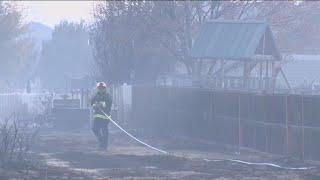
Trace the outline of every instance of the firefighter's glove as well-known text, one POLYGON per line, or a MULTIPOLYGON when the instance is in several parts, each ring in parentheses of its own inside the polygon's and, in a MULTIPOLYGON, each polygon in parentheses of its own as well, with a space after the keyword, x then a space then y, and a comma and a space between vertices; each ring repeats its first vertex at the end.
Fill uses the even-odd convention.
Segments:
POLYGON ((105 108, 106 106, 105 102, 98 102, 94 104, 93 103, 93 108, 96 110, 98 110, 102 108, 105 108))

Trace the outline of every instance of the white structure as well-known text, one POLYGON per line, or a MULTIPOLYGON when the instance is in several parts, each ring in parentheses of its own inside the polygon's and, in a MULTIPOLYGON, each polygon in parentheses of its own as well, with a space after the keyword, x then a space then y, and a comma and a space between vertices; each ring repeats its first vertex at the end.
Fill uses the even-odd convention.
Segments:
MULTIPOLYGON (((282 68, 292 88, 304 87, 305 88, 313 88, 316 84, 320 82, 320 55, 303 55, 293 54, 286 57, 285 64, 283 64, 282 68)), ((278 77, 279 79, 280 84, 284 84, 282 79, 278 77)))

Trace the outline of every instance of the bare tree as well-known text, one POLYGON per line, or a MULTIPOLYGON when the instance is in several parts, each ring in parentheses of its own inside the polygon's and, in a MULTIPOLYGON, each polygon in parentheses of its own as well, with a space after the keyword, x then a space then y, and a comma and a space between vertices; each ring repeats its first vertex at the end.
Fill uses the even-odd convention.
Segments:
MULTIPOLYGON (((97 7, 96 17, 96 21, 92 31, 92 40, 94 49, 95 63, 98 70, 99 78, 111 82, 109 83, 128 82, 133 73, 136 81, 147 82, 156 78, 159 73, 170 70, 170 59, 173 59, 168 52, 167 48, 160 42, 163 41, 166 36, 165 32, 161 31, 165 25, 158 23, 155 19, 159 20, 165 18, 166 14, 165 14, 155 6, 155 3, 150 1, 122 1, 120 2, 107 2, 104 4, 97 7)), ((167 21, 160 21, 165 23, 167 21)))
POLYGON ((1 62, 0 71, 0 85, 3 87, 9 84, 14 81, 18 81, 19 78, 23 78, 25 75, 25 68, 32 59, 34 55, 33 49, 33 45, 32 41, 24 36, 26 31, 27 26, 23 23, 22 13, 18 10, 14 4, 4 1, 0 1, 0 64, 1 62))
POLYGON ((114 80, 113 74, 124 79, 129 79, 130 72, 143 76, 150 72, 142 71, 145 69, 152 69, 151 72, 157 72, 152 75, 153 79, 159 74, 165 72, 177 63, 182 63, 189 75, 198 76, 206 70, 207 75, 213 74, 213 67, 217 64, 214 62, 210 62, 203 65, 204 61, 200 61, 193 59, 190 55, 192 45, 202 24, 207 21, 220 19, 239 20, 259 20, 266 21, 271 24, 272 29, 275 33, 277 42, 281 49, 289 48, 290 44, 287 39, 292 30, 303 27, 304 19, 312 18, 312 14, 305 13, 308 11, 317 12, 318 8, 303 3, 298 6, 295 2, 263 1, 238 1, 233 1, 153 1, 140 2, 136 1, 106 2, 102 8, 98 8, 96 15, 96 25, 93 29, 95 46, 96 63, 101 71, 102 77, 112 77, 114 80), (164 55, 171 59, 165 66, 164 70, 156 71, 148 66, 150 62, 150 58, 154 59, 153 64, 157 64, 157 68, 161 64, 165 64, 164 55))

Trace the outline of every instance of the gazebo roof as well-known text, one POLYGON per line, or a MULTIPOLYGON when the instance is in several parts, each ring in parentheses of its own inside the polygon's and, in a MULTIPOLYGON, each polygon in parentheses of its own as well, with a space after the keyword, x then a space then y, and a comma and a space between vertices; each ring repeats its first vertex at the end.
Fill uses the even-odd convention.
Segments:
POLYGON ((238 21, 211 21, 206 23, 201 27, 200 32, 192 47, 191 54, 193 58, 205 59, 220 60, 246 60, 254 58, 254 56, 269 56, 276 60, 281 60, 281 56, 275 44, 274 38, 272 33, 267 23, 263 22, 255 21, 248 22, 238 21))

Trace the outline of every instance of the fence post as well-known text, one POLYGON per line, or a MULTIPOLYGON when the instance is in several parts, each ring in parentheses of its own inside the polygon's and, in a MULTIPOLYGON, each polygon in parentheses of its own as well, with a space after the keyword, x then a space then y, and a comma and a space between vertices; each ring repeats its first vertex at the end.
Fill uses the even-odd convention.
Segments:
MULTIPOLYGON (((252 129, 254 129, 253 144, 254 149, 257 149, 257 128, 256 127, 258 126, 254 125, 253 124, 254 128, 252 129)), ((252 97, 251 95, 253 102, 252 103, 252 107, 257 107, 255 105, 257 104, 255 103, 257 98, 257 95, 253 95, 252 97)), ((254 119, 255 121, 257 120, 255 119, 254 119)))
POLYGON ((83 104, 84 98, 84 92, 83 88, 81 88, 80 101, 80 108, 83 109, 84 109, 84 102, 83 104))
POLYGON ((302 148, 302 160, 306 159, 305 158, 305 142, 304 127, 304 98, 302 93, 301 98, 302 103, 301 108, 301 120, 302 136, 302 144, 301 142, 302 148))
POLYGON ((212 128, 210 126, 212 125, 213 117, 213 94, 214 92, 213 91, 209 91, 210 93, 210 108, 209 106, 210 110, 209 108, 208 124, 210 129, 212 128))
POLYGON ((240 94, 238 94, 238 152, 240 155, 240 149, 242 145, 242 135, 241 120, 241 105, 240 94))
POLYGON ((84 103, 85 107, 83 108, 88 109, 89 107, 89 89, 86 89, 85 92, 85 105, 84 103))
POLYGON ((290 155, 289 154, 289 134, 288 119, 288 103, 287 105, 288 101, 288 97, 289 96, 285 95, 285 116, 286 132, 286 156, 290 155))
MULTIPOLYGON (((171 105, 170 102, 171 94, 170 89, 172 88, 166 87, 167 93, 166 106, 167 104, 166 108, 167 106, 166 112, 167 110, 167 120, 165 124, 169 124, 167 123, 172 122, 171 120, 170 122, 170 109, 172 109, 172 103, 171 105), (169 103, 171 106, 171 107, 169 107, 169 103)), ((171 127, 170 129, 169 127, 169 132, 170 134, 174 132, 171 132, 172 130, 176 128, 177 127, 171 127)), ((176 123, 171 123, 174 124, 176 123)))
MULTIPOLYGON (((269 127, 267 126, 265 126, 265 151, 268 152, 269 152, 269 136, 268 138, 269 132, 269 127)), ((268 106, 266 98, 267 98, 265 93, 264 95, 264 99, 263 97, 264 101, 264 111, 263 109, 264 113, 264 122, 267 122, 266 113, 266 108, 268 108, 268 106)))
POLYGON ((215 114, 216 114, 215 107, 216 106, 215 103, 215 92, 213 89, 212 93, 212 97, 211 100, 212 108, 211 113, 212 113, 211 117, 213 118, 211 118, 213 122, 212 123, 215 133, 214 131, 214 141, 218 141, 219 137, 217 137, 218 135, 216 125, 217 124, 215 114))

